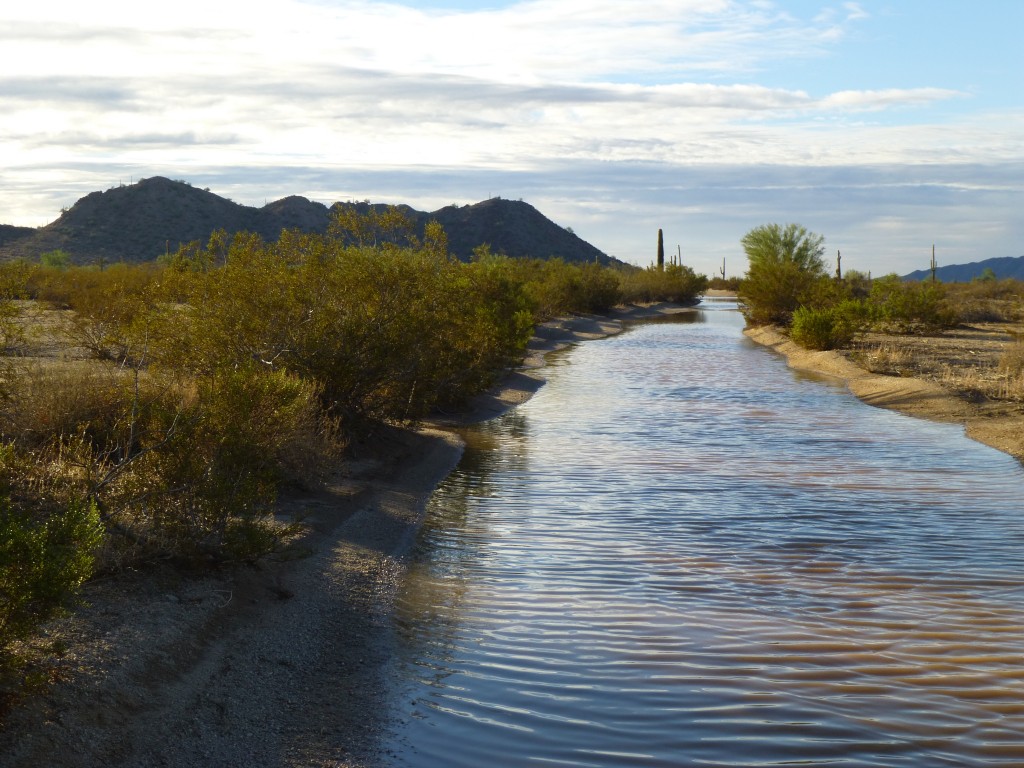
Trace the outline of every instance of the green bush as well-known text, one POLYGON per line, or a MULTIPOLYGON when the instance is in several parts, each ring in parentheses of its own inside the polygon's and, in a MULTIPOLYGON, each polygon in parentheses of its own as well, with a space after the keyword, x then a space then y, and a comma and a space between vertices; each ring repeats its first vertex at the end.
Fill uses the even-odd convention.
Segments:
POLYGON ((25 638, 36 627, 72 602, 80 586, 91 574, 95 552, 102 538, 102 528, 95 505, 80 501, 74 502, 61 511, 45 515, 15 504, 6 496, 0 498, 0 647, 7 648, 11 641, 25 638))
POLYGON ((946 290, 944 284, 937 282, 917 282, 905 281, 895 275, 889 275, 874 281, 871 289, 870 302, 873 308, 873 320, 876 325, 899 332, 929 331, 952 327, 959 322, 959 315, 946 301, 946 290))
POLYGON ((862 326, 865 309, 861 302, 847 301, 835 306, 821 308, 799 307, 794 311, 790 332, 791 338, 797 343, 805 348, 815 350, 829 350, 847 346, 862 326))
POLYGON ((741 282, 741 278, 737 276, 726 278, 720 276, 716 276, 709 279, 708 288, 711 289, 738 292, 741 282))
POLYGON ((132 446, 92 446, 93 492, 109 519, 145 550, 195 558, 256 560, 272 551, 288 530, 275 525, 272 517, 277 488, 282 481, 312 479, 333 455, 331 425, 322 418, 315 386, 283 371, 262 371, 251 366, 199 380, 188 391, 169 387, 133 406, 136 422, 131 432, 132 446))
POLYGON ((694 302, 708 287, 708 280, 706 276, 698 275, 690 268, 684 265, 673 265, 669 264, 662 269, 653 266, 640 270, 633 270, 620 273, 622 300, 627 302, 646 303, 665 301, 685 304, 694 302))
POLYGON ((589 313, 605 311, 618 304, 621 300, 618 275, 613 271, 596 264, 570 264, 560 259, 542 260, 535 259, 527 260, 516 259, 515 269, 531 302, 535 308, 537 321, 570 313, 589 313))
MULTIPOLYGON (((12 498, 9 487, 0 491, 0 701, 16 695, 26 682, 22 672, 24 658, 14 644, 30 637, 40 625, 72 605, 82 584, 92 573, 96 551, 104 534, 95 505, 77 498, 62 508, 44 507, 30 500, 12 498)), ((17 460, 10 444, 0 449, 0 464, 5 475, 11 473, 17 460)))

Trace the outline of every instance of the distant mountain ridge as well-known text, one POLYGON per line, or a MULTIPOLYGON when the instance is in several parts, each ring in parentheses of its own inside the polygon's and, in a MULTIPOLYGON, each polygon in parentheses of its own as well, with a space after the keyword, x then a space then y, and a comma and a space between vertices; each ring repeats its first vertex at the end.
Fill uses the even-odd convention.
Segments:
MULTIPOLYGON (((941 266, 936 269, 936 278, 943 282, 968 282, 980 276, 989 268, 998 279, 1012 278, 1024 281, 1024 256, 1019 257, 999 257, 966 264, 941 266)), ((931 269, 915 271, 904 276, 904 280, 918 280, 931 279, 931 269)))
MULTIPOLYGON (((241 205, 203 189, 162 177, 151 177, 133 184, 87 194, 47 226, 31 228, 0 225, 0 258, 35 258, 50 251, 63 250, 77 263, 125 261, 142 263, 176 250, 182 244, 197 240, 205 244, 212 232, 222 228, 230 233, 245 231, 257 233, 270 242, 276 240, 283 229, 296 229, 310 233, 325 233, 335 206, 370 207, 368 203, 336 203, 331 207, 293 195, 258 208, 241 205)), ((439 221, 448 235, 450 253, 467 261, 477 246, 487 243, 492 252, 518 257, 559 258, 572 262, 620 263, 524 202, 494 198, 472 205, 446 207, 430 213, 400 206, 415 222, 420 235, 429 219, 439 221)))

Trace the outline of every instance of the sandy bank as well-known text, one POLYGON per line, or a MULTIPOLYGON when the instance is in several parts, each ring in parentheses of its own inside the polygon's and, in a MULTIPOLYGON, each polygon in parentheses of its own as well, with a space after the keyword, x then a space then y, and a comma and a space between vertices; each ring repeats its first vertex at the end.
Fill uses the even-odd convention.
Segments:
POLYGON ((773 327, 749 328, 743 332, 747 337, 782 354, 793 368, 830 375, 844 380, 852 393, 870 405, 894 410, 920 418, 962 424, 969 437, 1011 455, 1024 463, 1024 415, 1012 408, 994 407, 983 403, 971 402, 948 391, 937 383, 916 378, 879 375, 867 371, 836 352, 805 350, 773 327))
POLYGON ((691 310, 670 304, 624 307, 606 316, 562 317, 538 327, 524 365, 458 413, 440 414, 419 430, 383 429, 370 443, 354 446, 354 454, 323 488, 282 498, 282 514, 299 514, 309 529, 292 554, 249 568, 190 575, 169 567, 96 579, 85 589, 85 607, 69 619, 54 623, 43 640, 64 642, 68 649, 55 671, 61 680, 46 694, 10 713, 0 734, 0 767, 13 768, 151 767, 374 766, 386 762, 372 752, 384 723, 386 669, 395 646, 388 614, 430 493, 458 462, 463 444, 450 428, 492 418, 527 400, 543 384, 544 355, 573 343, 618 334, 628 323, 691 310))

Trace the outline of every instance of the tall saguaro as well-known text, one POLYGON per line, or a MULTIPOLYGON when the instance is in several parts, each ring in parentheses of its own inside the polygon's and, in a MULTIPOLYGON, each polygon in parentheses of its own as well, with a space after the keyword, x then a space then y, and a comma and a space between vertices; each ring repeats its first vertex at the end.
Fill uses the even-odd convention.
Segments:
POLYGON ((657 257, 657 265, 659 270, 664 270, 664 252, 663 231, 659 227, 658 234, 657 257))

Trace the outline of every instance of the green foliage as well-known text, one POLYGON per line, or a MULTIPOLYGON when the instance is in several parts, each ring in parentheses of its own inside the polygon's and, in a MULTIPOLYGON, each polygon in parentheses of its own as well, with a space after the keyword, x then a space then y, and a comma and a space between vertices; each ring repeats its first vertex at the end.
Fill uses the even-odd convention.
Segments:
POLYGON ((62 250, 57 250, 47 252, 40 255, 40 263, 43 267, 55 269, 65 269, 71 265, 71 258, 69 254, 62 250))
POLYGON ((520 261, 519 266, 526 290, 537 308, 538 320, 569 313, 591 313, 604 311, 620 303, 619 278, 613 271, 591 263, 579 265, 566 263, 560 259, 520 261))
POLYGON ((866 309, 863 302, 847 300, 835 306, 816 308, 801 306, 794 311, 790 333, 792 339, 802 347, 814 350, 832 350, 847 345, 862 327, 866 309))
MULTIPOLYGON (((894 275, 874 280, 852 269, 841 279, 826 276, 822 256, 823 238, 791 223, 784 228, 774 225, 758 227, 747 234, 742 241, 751 266, 741 285, 740 296, 748 323, 756 325, 773 323, 791 327, 792 338, 803 346, 814 349, 830 349, 848 344, 854 335, 869 327, 900 332, 930 331, 955 326, 963 316, 948 299, 946 286, 933 282, 906 282, 894 275)), ((975 291, 998 291, 997 281, 980 281, 975 291)))
POLYGON ((0 498, 0 649, 6 650, 12 641, 24 638, 40 624, 71 603, 82 583, 91 575, 95 551, 102 537, 102 528, 95 505, 84 502, 73 502, 64 510, 43 516, 13 504, 9 498, 0 498))
MULTIPOLYGON (((27 341, 22 320, 22 310, 19 301, 28 295, 27 283, 34 266, 22 261, 14 261, 0 265, 0 353, 9 356, 20 352, 27 341)), ((7 382, 10 377, 9 365, 5 359, 0 364, 0 397, 8 390, 7 382)))
POLYGON ((872 281, 869 275, 863 272, 855 270, 847 270, 841 279, 846 288, 846 293, 850 298, 859 299, 865 299, 869 297, 871 290, 872 281))
POLYGON ((669 264, 660 269, 656 266, 621 273, 620 277, 622 297, 623 301, 638 303, 651 303, 661 301, 667 301, 685 304, 694 302, 708 287, 708 279, 702 275, 697 275, 689 266, 669 264))
POLYGON ((19 458, 10 444, 0 448, 0 472, 3 476, 3 487, 0 491, 0 700, 16 694, 26 681, 21 673, 23 659, 13 644, 29 637, 40 625, 72 604, 81 585, 91 574, 103 531, 95 505, 80 499, 73 499, 62 508, 40 505, 12 495, 10 481, 23 459, 19 458))
POLYGON ((875 324, 901 332, 930 331, 954 326, 960 321, 957 312, 945 302, 946 289, 943 283, 929 281, 919 282, 904 281, 894 274, 873 281, 870 297, 875 324))
POLYGON ((708 284, 708 289, 738 292, 742 281, 740 277, 723 278, 719 275, 711 278, 708 284))
POLYGON ((981 282, 994 282, 998 279, 994 271, 990 268, 985 268, 980 276, 974 278, 974 281, 981 282))
POLYGON ((749 262, 748 273, 741 283, 740 296, 744 306, 744 313, 749 323, 756 325, 775 323, 788 324, 794 311, 808 300, 810 292, 826 273, 822 259, 824 238, 796 224, 788 224, 784 228, 775 223, 758 227, 747 233, 741 241, 749 262))
POLYGON ((82 269, 79 275, 81 279, 67 295, 67 305, 72 311, 64 328, 73 345, 84 347, 97 359, 121 362, 144 355, 148 332, 148 315, 155 302, 155 293, 151 274, 149 280, 137 269, 122 264, 113 266, 103 272, 82 269))
POLYGON ((272 551, 289 530, 274 524, 272 514, 278 483, 324 463, 329 427, 321 418, 315 389, 307 382, 283 372, 268 372, 251 369, 225 372, 200 382, 189 392, 167 388, 133 402, 133 428, 116 444, 83 446, 83 455, 91 458, 90 488, 108 519, 115 521, 141 546, 192 558, 256 560, 272 551))
POLYGON ((447 256, 443 230, 428 225, 423 246, 408 249, 391 244, 375 248, 346 244, 342 238, 285 233, 275 245, 250 236, 233 239, 224 267, 208 272, 191 272, 178 282, 183 303, 163 313, 154 330, 154 359, 163 367, 181 367, 195 376, 211 376, 222 370, 248 366, 267 371, 287 371, 316 384, 324 410, 347 430, 361 430, 374 421, 409 421, 419 419, 439 404, 457 401, 477 392, 521 354, 530 336, 534 306, 527 293, 518 264, 489 255, 468 266, 447 256))
POLYGON ((387 206, 380 210, 364 202, 362 205, 350 205, 338 204, 332 208, 328 234, 346 244, 352 244, 359 247, 397 246, 416 245, 415 230, 415 222, 398 206, 387 206))

